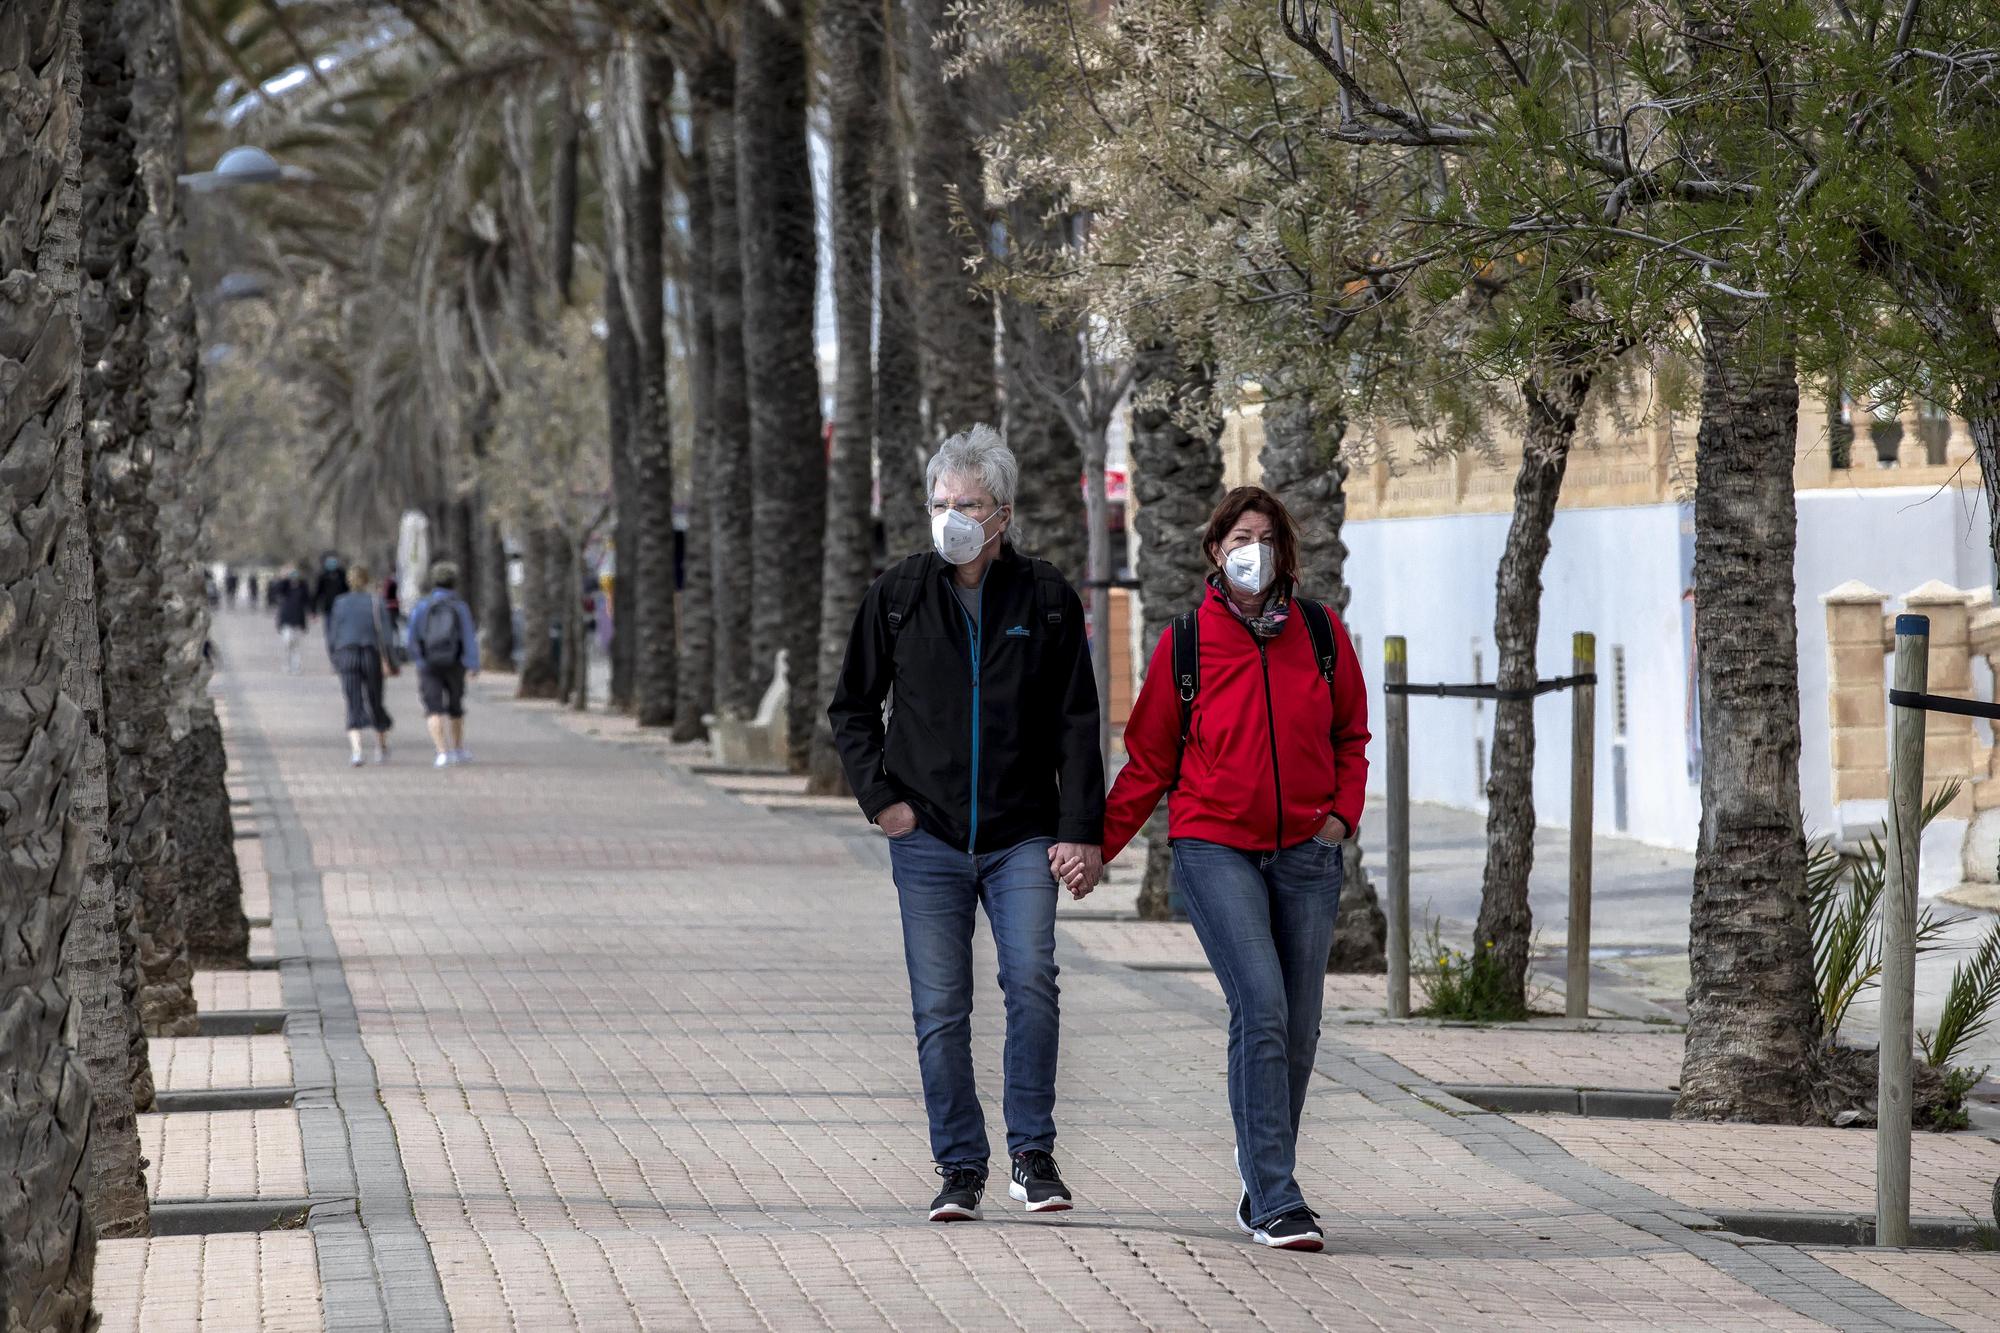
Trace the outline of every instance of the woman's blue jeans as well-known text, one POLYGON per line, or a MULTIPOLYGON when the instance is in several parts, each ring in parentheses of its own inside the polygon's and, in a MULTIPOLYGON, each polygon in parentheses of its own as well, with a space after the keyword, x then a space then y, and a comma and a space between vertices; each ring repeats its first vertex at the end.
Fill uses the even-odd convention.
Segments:
POLYGON ((995 942, 1006 1017, 1003 1104, 1010 1155, 1033 1149, 1052 1150, 1059 1024, 1054 938, 1057 889, 1048 858, 1051 838, 1032 839, 1000 851, 971 855, 920 829, 890 842, 892 873, 898 892, 919 1060, 934 1160, 944 1166, 986 1170, 990 1148, 975 1080, 970 1038, 973 997, 972 942, 977 906, 984 904, 995 942))
POLYGON ((1253 1224, 1263 1225, 1305 1204, 1294 1174, 1297 1134, 1319 1039, 1324 984, 1343 875, 1341 848, 1313 840, 1276 852, 1247 852, 1200 840, 1180 839, 1173 843, 1174 870, 1191 922, 1224 991, 1230 1009, 1227 1082, 1241 1173, 1253 1224))

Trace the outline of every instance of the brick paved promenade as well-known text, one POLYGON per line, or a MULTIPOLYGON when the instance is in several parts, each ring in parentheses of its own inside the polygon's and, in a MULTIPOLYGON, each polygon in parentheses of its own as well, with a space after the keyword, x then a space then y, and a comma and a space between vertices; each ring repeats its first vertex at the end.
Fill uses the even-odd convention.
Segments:
MULTIPOLYGON (((1184 933, 1066 911, 1058 939, 1064 1021, 1057 1153, 1081 1206, 1057 1220, 1027 1218, 990 1190, 985 1224, 929 1225, 920 1212, 933 1193, 886 849, 859 822, 811 800, 756 804, 705 780, 629 728, 496 701, 497 684, 474 688, 469 768, 433 770, 411 676, 390 683, 400 749, 389 767, 348 768, 335 681, 317 664, 288 679, 261 618, 227 616, 220 633, 236 781, 254 803, 271 890, 298 1106, 296 1114, 307 1192, 327 1200, 307 1232, 208 1238, 208 1263, 231 1251, 298 1286, 300 1241, 312 1245, 324 1327, 489 1330, 755 1329, 1852 1328, 1972 1326, 2000 1309, 2000 1255, 1815 1250, 1728 1239, 1676 1189, 1672 1139, 1649 1143, 1641 1167, 1624 1171, 1616 1120, 1547 1137, 1526 1117, 1475 1114, 1431 1083, 1464 1066, 1471 1081, 1568 1061, 1630 1069, 1652 1087, 1678 1066, 1678 1040, 1639 1032, 1591 1053, 1497 1033, 1428 1043, 1401 1064, 1392 1028, 1329 1023, 1301 1148, 1300 1177, 1328 1232, 1324 1255, 1263 1252, 1234 1234, 1221 997, 1184 933)), ((982 925, 976 1056, 998 1143, 1000 1005, 982 925)), ((242 1082, 281 1077, 286 1057, 260 1040, 171 1052, 174 1069, 234 1068, 242 1082)), ((1929 1194, 1977 1194, 2000 1168, 1993 1144, 1971 1139, 1929 1194)), ((200 1328, 296 1327, 187 1289, 175 1298, 212 1311, 200 1328)), ((190 1266, 195 1238, 151 1242, 145 1272, 190 1266)), ((1329 1001, 1363 1008, 1380 982, 1335 978, 1329 1001)), ((137 1284, 141 1252, 112 1250, 113 1277, 137 1284)), ((1812 1149, 1783 1205, 1811 1204, 1812 1149)), ((277 1152, 262 1169, 297 1175, 302 1161, 277 1152)), ((1869 1135, 1846 1132, 1856 1160, 1873 1156, 1869 1135)))

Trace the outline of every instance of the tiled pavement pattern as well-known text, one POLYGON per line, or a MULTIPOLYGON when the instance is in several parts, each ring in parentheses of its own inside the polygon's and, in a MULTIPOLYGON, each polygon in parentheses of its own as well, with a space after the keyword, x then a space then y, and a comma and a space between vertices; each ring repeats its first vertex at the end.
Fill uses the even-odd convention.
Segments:
MULTIPOLYGON (((1730 1210, 1873 1212, 1876 1144, 1872 1130, 1818 1129, 1536 1115, 1516 1118, 1582 1159, 1691 1207, 1730 1210)), ((1991 1220, 1993 1182, 2000 1173, 2000 1144, 1977 1134, 1914 1134, 1911 1167, 1911 1214, 1922 1217, 1991 1220)), ((1987 1260, 2000 1274, 2000 1256, 1987 1260)))
MULTIPOLYGON (((267 641, 226 624, 225 659, 246 783, 267 787, 270 821, 297 821, 312 857, 303 872, 270 847, 289 1000, 315 995, 327 1033, 321 1054, 295 1011, 292 1032, 314 1188, 349 1145, 372 1251, 314 1220, 328 1327, 442 1328, 444 1319, 380 1289, 440 1290, 459 1329, 912 1328, 1770 1328, 1938 1326, 1789 1246, 1739 1246, 1686 1228, 1702 1220, 1500 1116, 1450 1114, 1424 1079, 1330 1028, 1301 1143, 1301 1174, 1329 1229, 1328 1255, 1261 1252, 1235 1236, 1222 1030, 1212 976, 1132 968, 1091 951, 1084 920, 1063 925, 1062 1161, 1085 1206, 1061 1219, 1023 1219, 996 1188, 989 1224, 940 1228, 919 1220, 935 1182, 929 1174, 895 914, 879 840, 826 817, 756 808, 662 763, 662 747, 578 736, 577 721, 474 697, 471 767, 346 767, 331 677, 283 678, 267 641), (295 971, 291 949, 311 950, 319 893, 340 961, 295 971), (340 1044, 346 995, 371 1069, 357 1069, 340 1044), (399 1215, 420 1243, 383 1246, 399 1215), (329 1103, 306 1089, 327 1079, 350 1090, 329 1103), (385 1109, 393 1140, 367 1118, 385 1109)), ((976 1053, 996 1139, 1000 1004, 982 927, 976 1053)), ((390 708, 415 717, 406 677, 390 708)))
POLYGON ((282 983, 278 973, 271 970, 244 971, 198 971, 192 980, 197 1009, 202 1012, 259 1010, 267 1011, 283 1009, 282 983))
POLYGON ((142 1154, 150 1161, 147 1178, 150 1196, 158 1201, 276 1198, 298 1198, 307 1193, 298 1114, 290 1108, 208 1112, 184 1111, 138 1116, 138 1132, 142 1154))
POLYGON ((1465 1027, 1353 1026, 1342 1029, 1341 1040, 1391 1056, 1406 1067, 1438 1083, 1664 1090, 1678 1086, 1684 1042, 1677 1031, 1645 1032, 1497 1030, 1465 1027))
POLYGON ((285 1036, 269 1035, 149 1039, 149 1052, 156 1085, 161 1091, 183 1091, 254 1088, 283 1088, 292 1086, 292 1068, 285 1036))
POLYGON ((302 1230, 104 1241, 99 1243, 95 1277, 95 1302, 103 1333, 317 1333, 322 1327, 319 1284, 312 1236, 302 1230))
POLYGON ((1923 1252, 1849 1249, 1819 1252, 1820 1261, 1914 1310, 1959 1328, 1993 1328, 1996 1324, 1995 1310, 2000 1308, 2000 1262, 1992 1252, 1923 1252))

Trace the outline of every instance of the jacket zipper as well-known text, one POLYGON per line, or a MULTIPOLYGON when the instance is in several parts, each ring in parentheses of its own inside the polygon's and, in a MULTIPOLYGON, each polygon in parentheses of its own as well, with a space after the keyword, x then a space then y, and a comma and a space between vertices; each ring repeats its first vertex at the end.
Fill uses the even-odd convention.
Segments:
POLYGON ((1274 789, 1276 825, 1274 851, 1282 851, 1284 847, 1283 834, 1283 799, 1270 682, 1267 643, 1259 638, 1257 644, 1262 669, 1267 720, 1267 733, 1270 744, 1272 772, 1274 789))
POLYGON ((967 854, 976 855, 978 816, 978 790, 980 774, 980 759, 981 707, 980 703, 982 643, 980 620, 983 616, 983 578, 976 592, 975 603, 978 615, 967 611, 957 597, 955 587, 949 591, 968 624, 971 658, 972 707, 970 817, 967 854))

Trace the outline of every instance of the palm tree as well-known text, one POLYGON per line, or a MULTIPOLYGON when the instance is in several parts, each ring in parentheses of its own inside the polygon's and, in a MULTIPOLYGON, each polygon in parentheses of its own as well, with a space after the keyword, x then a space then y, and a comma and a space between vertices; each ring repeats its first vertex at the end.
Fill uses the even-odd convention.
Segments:
MULTIPOLYGON (((1055 315, 1028 301, 1010 295, 1001 300, 1006 379, 1006 438, 1020 465, 1016 544, 1026 553, 1048 560, 1072 581, 1085 577, 1088 546, 1082 478, 1083 448, 1058 395, 1074 391, 1085 373, 1077 330, 1066 316, 1055 315)), ((1038 194, 1013 201, 1007 210, 1009 251, 1057 252, 1064 244, 1064 219, 1047 217, 1050 201, 1038 194)))
POLYGON ((0 1315, 10 1327, 72 1331, 88 1327, 96 1241, 83 1204, 91 1109, 89 1076, 64 1036, 73 1014, 60 971, 62 949, 82 885, 85 842, 73 810, 83 716, 62 689, 60 556, 67 526, 77 519, 64 497, 64 477, 80 446, 78 291, 79 15, 65 0, 19 0, 0 9, 0 77, 15 93, 0 101, 0 159, 14 164, 4 207, 13 224, 0 229, 0 274, 7 274, 9 296, 0 309, 0 370, 11 387, 0 403, 0 463, 10 481, 0 496, 14 548, 0 590, 15 615, 0 693, 0 752, 12 757, 0 781, 11 796, 0 829, 0 924, 9 943, 3 1004, 9 1037, 0 1053, 9 1093, 0 1106, 0 1231, 10 1239, 0 1273, 0 1315))
POLYGON ((680 279, 692 421, 683 562, 684 582, 680 622, 681 658, 673 740, 687 742, 703 739, 708 734, 705 719, 716 707, 715 659, 719 629, 715 598, 716 564, 714 489, 716 339, 711 276, 714 244, 714 199, 705 111, 693 94, 695 76, 688 70, 682 74, 691 106, 686 143, 681 153, 681 183, 687 222, 684 265, 680 279))
MULTIPOLYGON (((1210 369, 1171 344, 1157 342, 1141 345, 1135 355, 1134 397, 1142 404, 1132 412, 1133 491, 1139 507, 1135 520, 1141 544, 1137 561, 1146 645, 1155 644, 1177 614, 1199 603, 1207 571, 1200 536, 1223 491, 1219 416, 1208 409, 1212 386, 1210 369), (1199 417, 1209 422, 1203 430, 1191 431, 1183 420, 1199 417)), ((1164 804, 1149 825, 1147 857, 1138 906, 1145 919, 1163 919, 1169 914, 1168 889, 1171 867, 1164 804)))
POLYGON ((113 879, 133 890, 138 912, 141 1018, 154 1035, 186 1036, 196 1032, 192 977, 173 866, 172 830, 167 819, 173 754, 168 722, 169 690, 159 666, 166 654, 157 505, 152 489, 152 460, 158 452, 146 380, 146 273, 137 246, 148 208, 131 127, 133 74, 127 37, 113 0, 87 0, 84 13, 82 295, 84 354, 83 403, 88 471, 87 507, 94 545, 108 750, 108 831, 113 879))
MULTIPOLYGON (((929 547, 929 524, 922 487, 925 434, 922 417, 923 392, 910 235, 910 194, 905 167, 908 129, 899 122, 888 139, 878 171, 878 321, 875 367, 875 469, 886 548, 891 561, 929 547)), ((885 96, 892 109, 897 99, 885 96)))
POLYGON ((603 346, 608 431, 612 462, 613 546, 618 560, 613 585, 613 629, 609 702, 612 708, 628 712, 632 704, 638 630, 633 587, 638 541, 636 488, 632 474, 630 436, 636 365, 633 332, 624 304, 622 284, 607 274, 603 295, 606 331, 603 346))
MULTIPOLYGON (((870 496, 875 415, 872 344, 875 301, 873 273, 878 196, 877 166, 884 121, 881 112, 884 34, 879 0, 822 0, 819 17, 822 58, 828 73, 827 111, 831 129, 830 200, 834 298, 838 353, 833 439, 827 490, 825 554, 817 680, 831 683, 841 668, 849 626, 874 574, 870 496)), ((825 712, 816 699, 809 791, 828 794, 844 793, 846 785, 825 712)))
POLYGON ((752 653, 760 673, 782 648, 788 659, 790 767, 806 769, 819 701, 817 678, 822 573, 817 555, 826 519, 825 452, 813 331, 816 269, 815 211, 807 144, 808 59, 803 0, 774 0, 740 8, 736 98, 738 193, 744 292, 743 342, 750 395, 751 453, 755 483, 751 514, 754 556, 758 563, 751 609, 752 653))

